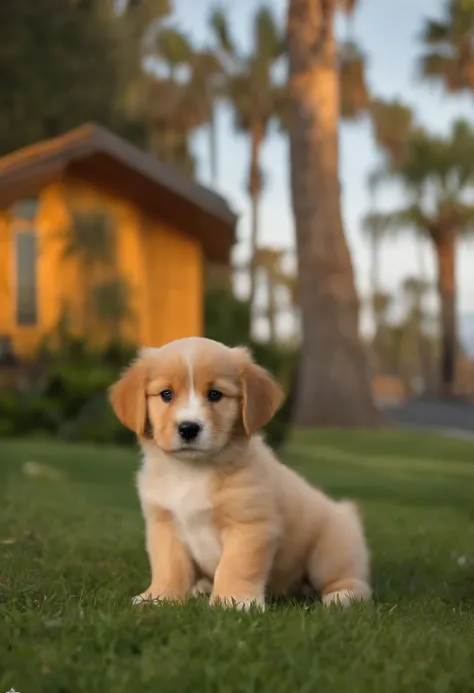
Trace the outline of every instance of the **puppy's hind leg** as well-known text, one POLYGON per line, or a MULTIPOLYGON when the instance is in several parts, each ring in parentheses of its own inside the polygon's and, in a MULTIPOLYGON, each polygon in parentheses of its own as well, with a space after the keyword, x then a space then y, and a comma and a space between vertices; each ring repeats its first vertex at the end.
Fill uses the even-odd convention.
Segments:
POLYGON ((371 589, 369 584, 370 560, 361 520, 356 506, 350 500, 334 503, 308 559, 308 576, 313 587, 321 594, 323 604, 328 605, 335 603, 344 607, 348 606, 354 601, 365 601, 371 599, 371 589))

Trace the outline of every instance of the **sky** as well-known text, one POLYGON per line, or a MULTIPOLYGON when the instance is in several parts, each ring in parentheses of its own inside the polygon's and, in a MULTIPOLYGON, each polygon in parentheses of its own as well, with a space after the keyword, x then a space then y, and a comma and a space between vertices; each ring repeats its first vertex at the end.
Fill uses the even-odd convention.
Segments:
MULTIPOLYGON (((416 73, 416 60, 422 49, 418 38, 424 17, 442 15, 443 0, 360 0, 350 29, 367 56, 367 80, 373 94, 386 98, 400 97, 413 108, 417 119, 431 130, 440 133, 448 132, 452 121, 462 116, 474 122, 474 96, 447 97, 441 89, 418 81, 416 73)), ((357 286, 361 299, 369 294, 369 249, 361 231, 361 219, 368 209, 367 177, 380 158, 372 136, 370 124, 364 120, 358 123, 342 124, 340 130, 340 174, 342 190, 342 206, 346 235, 352 254, 357 286)), ((284 138, 275 133, 266 142, 263 153, 263 165, 266 181, 262 204, 260 243, 286 248, 294 246, 293 221, 289 193, 288 146, 284 138)), ((221 107, 218 118, 219 166, 218 190, 225 195, 240 217, 235 258, 245 257, 248 247, 250 210, 245 188, 249 157, 249 143, 246 137, 233 132, 231 111, 221 107)), ((383 289, 395 294, 405 276, 416 274, 418 263, 416 245, 410 238, 386 240, 382 253, 381 279, 383 289)), ((215 0, 174 0, 176 22, 198 45, 208 41, 207 20, 215 0)), ((461 314, 471 314, 474 320, 474 240, 460 244, 457 260, 459 286, 458 309, 461 314)), ((259 0, 221 0, 219 4, 227 9, 233 32, 239 46, 245 51, 251 44, 251 21, 259 0)), ((205 184, 211 184, 206 132, 197 135, 193 144, 199 162, 198 177, 205 184)), ((379 195, 378 204, 381 210, 397 207, 400 201, 397 191, 386 189, 379 195)), ((267 0, 278 19, 284 23, 287 0, 267 0)), ((430 276, 434 279, 434 265, 431 249, 427 243, 422 251, 430 276)), ((370 328, 368 314, 362 314, 362 329, 370 328)), ((342 37, 348 26, 342 20, 338 25, 338 31, 342 37)), ((434 293, 429 307, 437 307, 434 293)))

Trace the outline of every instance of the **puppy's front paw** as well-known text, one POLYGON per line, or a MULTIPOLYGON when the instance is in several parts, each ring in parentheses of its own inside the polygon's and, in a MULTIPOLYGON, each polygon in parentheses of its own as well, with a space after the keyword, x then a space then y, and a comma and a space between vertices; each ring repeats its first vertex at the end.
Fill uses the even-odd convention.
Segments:
POLYGON ((217 595, 212 595, 209 603, 213 606, 220 606, 224 608, 230 608, 238 610, 248 611, 253 608, 257 608, 261 611, 265 611, 265 600, 263 596, 247 598, 221 597, 217 595))
POLYGON ((361 599, 361 597, 357 597, 351 590, 341 590, 339 591, 335 591, 328 594, 323 595, 322 600, 323 605, 327 607, 334 605, 345 609, 349 607, 353 604, 361 599))
POLYGON ((133 605, 140 605, 150 603, 159 603, 161 600, 160 596, 149 591, 140 594, 132 597, 131 601, 133 605))

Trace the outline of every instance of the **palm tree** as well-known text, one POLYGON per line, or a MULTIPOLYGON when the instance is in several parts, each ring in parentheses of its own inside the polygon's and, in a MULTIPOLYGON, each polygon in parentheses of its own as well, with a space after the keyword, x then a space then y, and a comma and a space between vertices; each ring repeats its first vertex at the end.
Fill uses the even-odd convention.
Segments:
POLYGON ((191 64, 191 76, 187 88, 188 99, 196 116, 197 124, 207 126, 209 135, 209 152, 211 179, 212 183, 216 186, 218 178, 217 134, 216 129, 216 105, 225 93, 225 77, 222 63, 218 56, 210 49, 205 49, 194 53, 191 64))
POLYGON ((337 9, 351 10, 355 3, 332 0, 290 0, 288 12, 288 39, 289 57, 291 186, 297 244, 298 270, 303 336, 293 414, 295 424, 304 426, 326 425, 372 425, 380 419, 372 398, 365 354, 360 340, 358 320, 359 309, 350 254, 344 234, 340 205, 338 124, 340 115, 338 57, 334 29, 334 20, 337 9))
POLYGON ((154 43, 154 51, 152 55, 157 67, 164 75, 153 79, 150 83, 145 109, 149 127, 150 148, 164 162, 175 166, 191 176, 194 172, 195 162, 190 149, 189 138, 199 121, 199 117, 196 113, 196 105, 191 100, 188 88, 190 78, 188 73, 183 77, 182 72, 189 73, 194 56, 192 44, 186 35, 172 27, 166 27, 157 32, 154 43))
POLYGON ((430 380, 431 352, 428 345, 425 324, 424 299, 431 286, 425 280, 415 276, 408 276, 403 281, 401 286, 403 302, 405 306, 404 331, 403 340, 407 346, 407 351, 417 355, 412 360, 415 367, 415 372, 422 382, 422 391, 426 390, 430 380))
POLYGON ((449 93, 464 91, 474 91, 474 4, 473 0, 450 0, 444 3, 445 12, 442 20, 427 19, 422 34, 422 40, 425 46, 425 54, 421 57, 419 66, 422 77, 430 81, 441 83, 449 93))
POLYGON ((474 130, 466 122, 458 121, 447 138, 430 135, 419 127, 413 130, 407 142, 406 153, 402 163, 393 165, 389 173, 391 178, 399 181, 407 191, 409 198, 408 205, 387 215, 387 222, 392 229, 424 234, 430 241, 436 256, 438 272, 437 286, 440 304, 440 319, 441 349, 440 380, 443 395, 452 395, 455 382, 457 339, 456 300, 456 249, 459 238, 464 234, 471 233, 474 227, 474 205, 468 201, 466 194, 472 191, 474 180, 474 130))
POLYGON ((391 344, 389 324, 389 315, 393 300, 392 295, 379 289, 372 297, 372 307, 374 315, 375 330, 372 345, 372 374, 379 372, 386 373, 390 371, 391 344))
POLYGON ((372 210, 366 214, 363 220, 362 227, 363 231, 369 242, 371 254, 370 265, 370 281, 371 285, 370 289, 371 297, 370 301, 373 321, 374 325, 374 334, 372 344, 372 361, 376 360, 377 353, 379 350, 380 343, 384 341, 385 330, 383 329, 382 320, 385 313, 385 302, 382 300, 383 309, 381 311, 381 298, 383 299, 386 295, 381 291, 380 278, 381 244, 387 233, 388 225, 385 215, 377 212, 372 206, 372 210))
MULTIPOLYGON (((287 301, 285 307, 293 311, 297 309, 297 279, 295 275, 284 269, 284 261, 287 255, 287 250, 265 246, 261 246, 256 249, 253 264, 257 276, 263 275, 266 292, 266 303, 265 307, 256 311, 256 315, 265 317, 268 327, 270 343, 277 343, 277 334, 276 325, 280 307, 279 295, 282 289, 286 293, 287 301)), ((241 263, 233 267, 235 271, 249 273, 249 263, 241 263)))
POLYGON ((190 41, 185 34, 173 27, 167 27, 162 29, 157 33, 155 41, 155 54, 157 58, 161 60, 168 73, 168 78, 172 81, 176 81, 178 72, 180 68, 186 67, 190 64, 193 54, 193 49, 190 41))
POLYGON ((274 345, 277 341, 277 332, 276 327, 278 308, 278 301, 277 297, 281 272, 282 251, 278 249, 266 247, 259 247, 256 251, 254 258, 254 266, 264 274, 266 287, 266 314, 269 332, 269 341, 274 345))
MULTIPOLYGON (((226 70, 226 96, 233 109, 236 130, 246 134, 250 140, 250 159, 247 185, 251 201, 251 258, 254 257, 258 242, 260 202, 263 188, 263 177, 261 163, 261 150, 271 122, 284 110, 284 88, 274 81, 273 70, 284 51, 284 42, 271 10, 265 6, 260 6, 255 15, 253 25, 253 46, 249 55, 240 54, 231 35, 226 15, 220 10, 214 10, 210 21, 217 43, 217 49, 226 70)), ((256 266, 251 262, 249 301, 253 304, 255 292, 256 266)))
POLYGON ((376 295, 380 293, 380 275, 381 253, 381 244, 387 232, 387 223, 384 215, 377 212, 376 207, 376 194, 380 183, 380 179, 379 171, 374 171, 369 175, 368 182, 368 186, 370 202, 370 207, 369 211, 362 220, 362 229, 370 245, 370 273, 373 316, 375 323, 375 308, 374 299, 376 295))
POLYGON ((143 117, 143 103, 149 88, 150 76, 144 68, 150 49, 150 44, 163 20, 170 12, 169 0, 100 0, 98 4, 106 18, 111 33, 115 40, 115 60, 118 67, 118 96, 116 106, 118 114, 116 127, 124 136, 133 141, 139 146, 147 146, 146 124, 143 117))

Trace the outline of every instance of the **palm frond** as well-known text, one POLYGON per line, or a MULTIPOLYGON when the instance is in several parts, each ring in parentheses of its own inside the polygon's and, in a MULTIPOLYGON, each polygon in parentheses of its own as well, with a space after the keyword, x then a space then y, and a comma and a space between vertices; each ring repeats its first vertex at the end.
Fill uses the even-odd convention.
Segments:
POLYGON ((407 142, 414 123, 413 111, 399 100, 385 101, 378 99, 373 99, 370 105, 375 138, 380 147, 387 152, 392 161, 396 163, 402 161, 406 153, 407 142))
POLYGON ((468 237, 474 235, 474 205, 463 203, 459 203, 454 206, 451 212, 453 225, 462 236, 468 237))
POLYGON ((377 212, 368 214, 364 217, 362 228, 368 236, 397 235, 400 233, 412 233, 414 229, 422 233, 428 233, 428 231, 433 225, 433 220, 431 216, 425 212, 419 204, 413 204, 403 208, 381 213, 377 212))
POLYGON ((254 48, 255 54, 259 56, 260 60, 264 60, 272 62, 279 58, 284 52, 284 43, 282 39, 282 34, 278 27, 272 10, 268 6, 264 5, 257 10, 254 20, 254 48))
POLYGON ((381 166, 378 167, 373 169, 369 174, 367 178, 367 187, 369 195, 373 197, 378 189, 385 180, 389 177, 385 168, 381 166))
POLYGON ((403 279, 402 285, 402 290, 405 296, 409 297, 414 300, 414 301, 424 297, 431 287, 430 283, 418 277, 414 276, 408 276, 403 279))
POLYGON ((211 11, 209 18, 209 25, 219 48, 230 55, 235 55, 236 51, 235 44, 230 29, 225 10, 222 7, 216 6, 211 11))
POLYGON ((339 68, 341 99, 341 113, 343 118, 355 119, 365 113, 369 104, 369 92, 365 78, 365 57, 357 45, 353 41, 342 43, 339 49, 339 68))
POLYGON ((172 27, 164 27, 158 33, 156 39, 156 49, 157 57, 161 58, 172 67, 176 67, 190 62, 192 57, 193 51, 191 42, 185 34, 178 30, 172 27))
POLYGON ((376 212, 369 212, 362 218, 362 229, 365 235, 371 239, 379 240, 386 235, 390 228, 392 220, 391 214, 376 212))
POLYGON ((445 12, 442 20, 427 19, 420 38, 428 51, 419 59, 419 69, 421 76, 427 79, 439 81, 450 92, 474 89, 474 0, 451 0, 445 3, 445 12))
POLYGON ((448 41, 450 36, 449 25, 444 22, 436 20, 428 19, 425 24, 421 33, 421 40, 425 43, 431 45, 439 45, 440 43, 448 41))
POLYGON ((427 80, 441 82, 444 84, 448 92, 453 93, 469 88, 456 59, 449 55, 436 52, 430 52, 420 58, 419 66, 419 70, 422 77, 427 80))
POLYGON ((410 232, 414 229, 423 234, 428 233, 433 226, 434 221, 432 216, 423 209, 420 204, 415 203, 402 209, 396 210, 391 213, 390 226, 391 230, 395 233, 402 232, 410 232))
POLYGON ((371 297, 371 301, 372 305, 376 318, 376 322, 380 324, 384 322, 391 307, 393 301, 393 297, 390 293, 381 291, 376 291, 374 295, 371 297))

